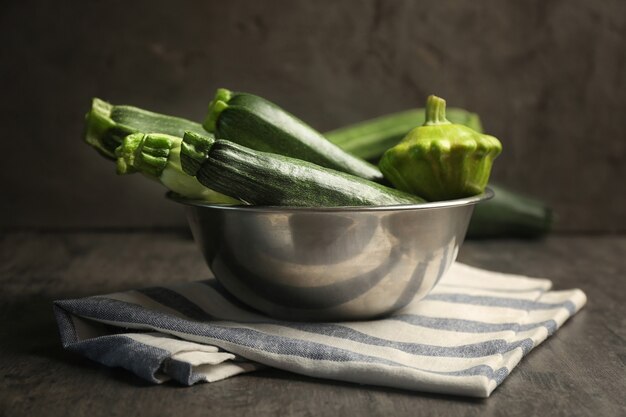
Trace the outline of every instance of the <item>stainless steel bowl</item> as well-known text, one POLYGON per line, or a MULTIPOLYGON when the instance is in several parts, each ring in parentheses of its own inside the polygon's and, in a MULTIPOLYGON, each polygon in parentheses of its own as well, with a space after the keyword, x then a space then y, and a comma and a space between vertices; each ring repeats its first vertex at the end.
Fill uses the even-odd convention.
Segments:
POLYGON ((185 205, 192 233, 211 270, 222 285, 240 301, 273 317, 291 320, 362 320, 386 315, 428 294, 455 259, 466 232, 474 205, 493 196, 492 190, 488 190, 483 194, 469 198, 415 205, 368 207, 313 208, 215 205, 168 196, 173 200, 185 205))

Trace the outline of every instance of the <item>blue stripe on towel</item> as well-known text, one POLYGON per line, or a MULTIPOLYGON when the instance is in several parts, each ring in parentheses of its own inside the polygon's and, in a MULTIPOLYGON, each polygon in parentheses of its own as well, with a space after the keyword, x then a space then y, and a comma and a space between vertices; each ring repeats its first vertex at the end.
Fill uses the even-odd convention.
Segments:
POLYGON ((443 357, 467 358, 472 357, 481 357, 505 353, 520 347, 525 354, 533 348, 534 344, 531 339, 524 339, 512 342, 508 342, 502 339, 494 339, 481 342, 456 346, 443 346, 427 344, 394 341, 365 334, 351 328, 339 325, 327 324, 320 324, 284 323, 285 326, 314 334, 318 334, 352 341, 364 344, 392 348, 407 353, 415 355, 443 357))
POLYGON ((161 367, 164 361, 169 358, 171 352, 152 346, 146 345, 126 336, 120 335, 107 335, 74 343, 67 346, 68 350, 81 354, 95 361, 111 367, 120 367, 129 370, 142 378, 155 383, 161 382, 155 376, 161 367))
POLYGON ((457 282, 451 283, 443 282, 437 285, 449 288, 459 288, 471 290, 483 290, 491 292, 514 293, 526 293, 539 292, 543 293, 550 289, 549 288, 543 287, 521 288, 496 288, 487 286, 487 287, 471 285, 463 285, 457 282))
POLYGON ((426 300, 441 301, 485 306, 502 307, 525 310, 540 310, 562 308, 566 308, 571 316, 576 312, 576 306, 570 301, 566 301, 561 303, 552 303, 538 302, 530 300, 511 298, 462 294, 447 293, 445 294, 431 294, 424 298, 426 300))
MULTIPOLYGON (((511 331, 518 332, 530 330, 540 327, 545 327, 551 336, 557 329, 557 323, 553 320, 548 320, 540 322, 523 324, 515 323, 504 323, 498 324, 476 321, 460 319, 430 317, 410 314, 412 315, 396 315, 385 318, 385 320, 391 320, 402 321, 408 324, 434 329, 472 333, 487 333, 505 331, 511 331)), ((221 286, 217 280, 214 279, 206 281, 201 281, 225 299, 229 303, 239 308, 259 314, 237 300, 221 286)), ((286 324, 286 322, 272 319, 266 316, 260 316, 261 320, 253 321, 256 323, 269 323, 286 324)), ((228 315, 228 311, 220 311, 224 317, 228 315)))
POLYGON ((342 362, 347 361, 376 362, 389 365, 404 366, 395 362, 324 345, 320 343, 270 335, 248 328, 225 327, 212 323, 203 323, 171 316, 160 312, 145 309, 137 305, 116 300, 101 298, 87 298, 89 299, 64 300, 56 302, 58 306, 74 314, 86 317, 114 322, 136 324, 145 329, 160 329, 172 332, 179 332, 214 339, 217 346, 222 347, 219 342, 222 341, 257 350, 280 354, 286 354, 309 359, 342 362))
MULTIPOLYGON (((376 356, 366 355, 316 342, 270 335, 251 329, 226 327, 209 323, 202 323, 170 316, 160 312, 145 309, 137 305, 121 301, 97 297, 93 298, 56 301, 56 306, 70 313, 84 317, 116 322, 121 326, 125 324, 136 324, 145 329, 158 329, 173 332, 179 332, 209 338, 218 346, 245 357, 246 347, 259 352, 265 352, 282 355, 295 356, 305 359, 339 362, 361 362, 406 368, 435 374, 464 376, 481 375, 497 381, 501 379, 502 369, 494 371, 491 367, 484 365, 460 370, 445 372, 427 370, 406 365, 376 356), (220 343, 225 342, 244 348, 242 351, 220 343)), ((101 348, 95 343, 94 349, 101 348)))
POLYGON ((203 375, 194 372, 193 367, 190 363, 177 360, 171 359, 165 363, 167 374, 177 381, 184 385, 192 385, 202 380, 203 380, 203 375))
POLYGON ((473 375, 480 375, 485 376, 490 379, 495 381, 498 386, 509 374, 510 370, 504 367, 494 370, 490 367, 486 365, 477 365, 477 366, 460 371, 453 371, 442 373, 441 374, 449 375, 453 376, 454 375, 464 376, 473 375))
POLYGON ((489 323, 478 321, 452 318, 432 317, 410 314, 391 316, 387 319, 401 321, 413 325, 429 328, 452 331, 471 333, 486 333, 504 331, 512 331, 517 332, 530 330, 540 327, 545 327, 549 334, 553 334, 557 328, 557 323, 553 320, 549 320, 541 322, 524 324, 514 323, 489 323))
MULTIPOLYGON (((265 322, 254 322, 258 324, 273 324, 291 328, 310 333, 323 335, 370 345, 392 348, 407 353, 415 355, 445 357, 480 357, 506 353, 519 347, 525 354, 531 350, 534 345, 531 339, 518 340, 510 343, 502 339, 494 339, 481 342, 457 346, 444 346, 394 341, 368 335, 348 327, 329 323, 315 323, 281 322, 269 320, 265 322)), ((141 291, 145 294, 169 307, 174 308, 193 320, 200 321, 207 321, 211 319, 210 315, 184 296, 174 291, 163 288, 152 288, 148 291, 141 291)))

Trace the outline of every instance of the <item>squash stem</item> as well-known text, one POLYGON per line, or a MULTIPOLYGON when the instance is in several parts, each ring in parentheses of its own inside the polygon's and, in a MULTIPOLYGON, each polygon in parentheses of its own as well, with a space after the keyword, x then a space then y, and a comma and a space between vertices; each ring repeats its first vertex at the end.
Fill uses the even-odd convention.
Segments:
POLYGON ((426 116, 424 126, 451 124, 446 118, 446 101, 443 99, 434 95, 430 95, 427 99, 426 106, 426 116))

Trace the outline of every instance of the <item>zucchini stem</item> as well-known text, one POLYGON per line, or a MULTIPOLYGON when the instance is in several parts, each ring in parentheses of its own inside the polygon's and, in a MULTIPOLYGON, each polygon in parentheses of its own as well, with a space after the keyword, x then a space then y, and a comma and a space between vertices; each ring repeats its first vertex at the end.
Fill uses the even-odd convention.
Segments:
POLYGON ((228 107, 228 103, 233 95, 231 91, 223 88, 219 88, 216 93, 214 99, 209 103, 209 107, 207 116, 202 126, 208 131, 212 133, 216 132, 217 125, 217 121, 222 111, 228 107))
POLYGON ((184 172, 189 175, 195 176, 204 162, 208 158, 208 154, 215 141, 214 137, 207 133, 207 135, 200 135, 194 132, 186 131, 183 136, 183 140, 181 144, 181 165, 184 172))
POLYGON ((117 174, 124 174, 139 171, 153 178, 159 178, 167 165, 170 151, 175 144, 172 136, 161 134, 146 134, 139 132, 125 137, 122 144, 116 149, 117 161, 117 174))

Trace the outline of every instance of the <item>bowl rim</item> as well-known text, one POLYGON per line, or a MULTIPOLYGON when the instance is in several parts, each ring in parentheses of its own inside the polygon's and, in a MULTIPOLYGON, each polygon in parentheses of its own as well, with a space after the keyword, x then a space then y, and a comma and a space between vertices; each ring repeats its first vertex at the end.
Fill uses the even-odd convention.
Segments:
POLYGON ((194 207, 233 211, 256 212, 317 212, 321 213, 336 212, 368 212, 391 211, 425 210, 473 205, 493 198, 495 194, 491 188, 487 187, 483 193, 473 196, 450 200, 430 202, 418 204, 375 206, 353 206, 319 207, 285 206, 243 205, 220 204, 210 203, 205 201, 186 198, 171 192, 166 193, 166 198, 181 204, 194 207))

